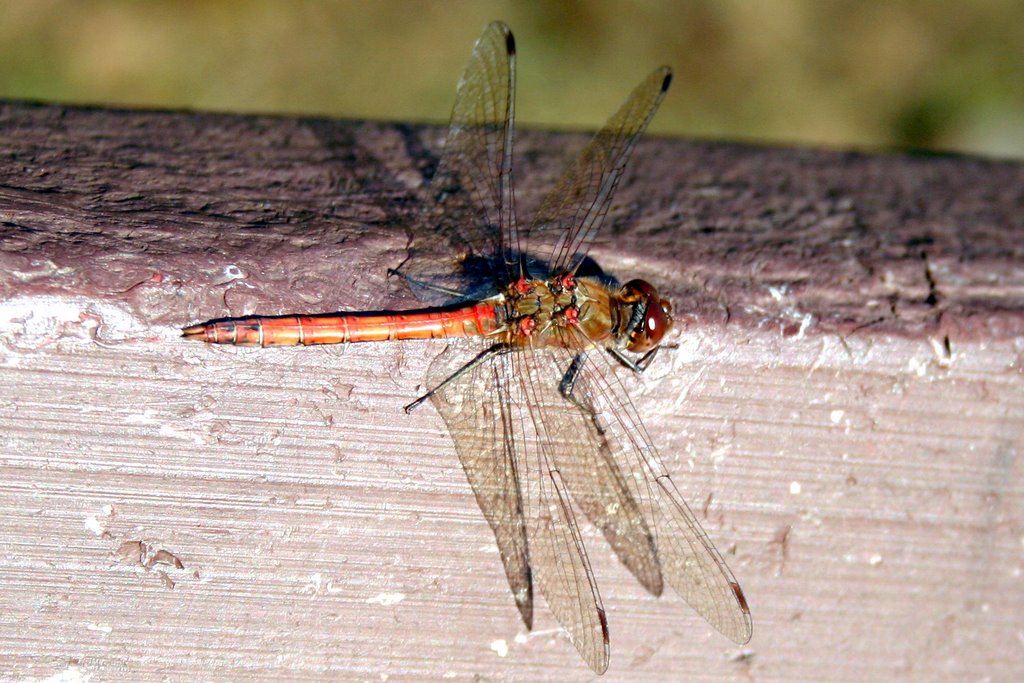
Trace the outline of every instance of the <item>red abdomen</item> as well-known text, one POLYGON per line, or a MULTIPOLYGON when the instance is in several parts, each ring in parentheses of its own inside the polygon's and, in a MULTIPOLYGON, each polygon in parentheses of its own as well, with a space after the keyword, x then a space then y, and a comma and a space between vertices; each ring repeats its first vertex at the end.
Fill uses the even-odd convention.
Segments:
POLYGON ((183 336, 211 343, 266 347, 275 346, 329 344, 375 341, 481 336, 494 332, 499 326, 495 306, 488 303, 478 303, 452 310, 431 310, 402 313, 298 315, 270 317, 251 317, 217 320, 182 329, 183 336))

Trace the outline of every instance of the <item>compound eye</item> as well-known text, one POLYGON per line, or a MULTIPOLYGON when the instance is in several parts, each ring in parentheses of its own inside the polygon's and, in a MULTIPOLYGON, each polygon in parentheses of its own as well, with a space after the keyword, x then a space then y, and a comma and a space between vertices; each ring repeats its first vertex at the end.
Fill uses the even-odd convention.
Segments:
POLYGON ((626 284, 623 289, 626 300, 633 299, 635 306, 642 307, 643 317, 640 324, 633 330, 626 349, 633 352, 643 353, 657 346, 671 327, 672 323, 672 308, 670 302, 659 297, 655 289, 647 282, 640 280, 635 280, 626 284))
POLYGON ((646 337, 647 341, 645 350, 649 350, 660 343, 668 329, 671 319, 670 312, 663 306, 661 301, 649 300, 649 303, 644 322, 644 327, 643 332, 646 337))

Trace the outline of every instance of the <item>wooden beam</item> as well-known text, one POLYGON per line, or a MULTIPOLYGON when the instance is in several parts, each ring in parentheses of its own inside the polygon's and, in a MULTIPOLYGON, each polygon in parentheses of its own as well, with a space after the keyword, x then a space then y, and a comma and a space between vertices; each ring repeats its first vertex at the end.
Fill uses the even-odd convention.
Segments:
MULTIPOLYGON (((204 346, 178 338, 180 326, 220 316, 392 308, 414 303, 387 270, 402 263, 417 227, 418 191, 438 152, 441 128, 349 121, 75 108, 0 102, 0 678, 197 678, 422 679, 486 677, 565 681, 592 677, 540 603, 533 634, 525 633, 505 581, 490 530, 478 510, 443 425, 431 407, 406 416, 400 408, 421 391, 426 367, 445 344, 432 342, 307 349, 240 349, 204 346)), ((584 531, 611 625, 611 679, 1008 680, 1020 675, 1024 508, 1024 165, 976 158, 785 149, 649 138, 640 144, 593 255, 611 274, 649 279, 676 303, 678 348, 662 355, 643 378, 623 377, 681 488, 744 587, 754 619, 754 639, 738 648, 714 632, 674 594, 652 599, 611 556, 597 531, 584 531)), ((521 215, 528 216, 584 137, 529 130, 518 136, 517 177, 521 215)))

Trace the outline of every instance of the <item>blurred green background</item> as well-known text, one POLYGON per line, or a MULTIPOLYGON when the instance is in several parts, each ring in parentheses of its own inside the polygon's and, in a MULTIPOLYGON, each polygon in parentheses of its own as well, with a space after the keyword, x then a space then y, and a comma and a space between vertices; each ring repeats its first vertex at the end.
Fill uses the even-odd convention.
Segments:
POLYGON ((573 129, 598 127, 649 69, 665 62, 676 68, 677 81, 651 129, 662 134, 867 149, 905 147, 974 152, 1003 157, 1024 157, 1024 4, 1019 0, 924 1, 739 0, 656 2, 420 2, 389 0, 346 2, 278 0, 227 1, 0 0, 0 98, 167 108, 308 114, 410 121, 445 121, 458 76, 479 31, 490 19, 505 18, 516 32, 519 58, 519 120, 528 124, 573 129))

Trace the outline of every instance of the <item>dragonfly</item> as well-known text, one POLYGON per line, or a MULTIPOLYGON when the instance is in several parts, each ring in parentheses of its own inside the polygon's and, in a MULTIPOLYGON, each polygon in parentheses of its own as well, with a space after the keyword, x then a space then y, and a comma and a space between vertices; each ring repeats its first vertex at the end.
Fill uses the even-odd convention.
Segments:
POLYGON ((450 345, 429 365, 426 393, 405 407, 407 412, 429 400, 444 420, 477 501, 494 534, 512 595, 527 630, 532 628, 536 588, 585 662, 600 675, 610 663, 607 618, 576 517, 579 512, 602 533, 616 555, 647 591, 658 597, 667 583, 708 623, 738 645, 748 642, 753 632, 750 611, 738 582, 680 494, 619 376, 622 367, 641 373, 654 358, 673 322, 671 302, 646 281, 635 279, 621 285, 598 269, 587 254, 604 221, 632 151, 663 99, 673 76, 669 67, 656 68, 636 88, 558 180, 527 228, 517 221, 513 180, 515 42, 509 26, 495 21, 483 31, 461 78, 443 150, 427 189, 428 202, 419 221, 431 234, 410 248, 410 258, 394 271, 428 306, 418 310, 244 317, 214 320, 184 328, 182 336, 211 343, 262 347, 446 338, 450 345))

